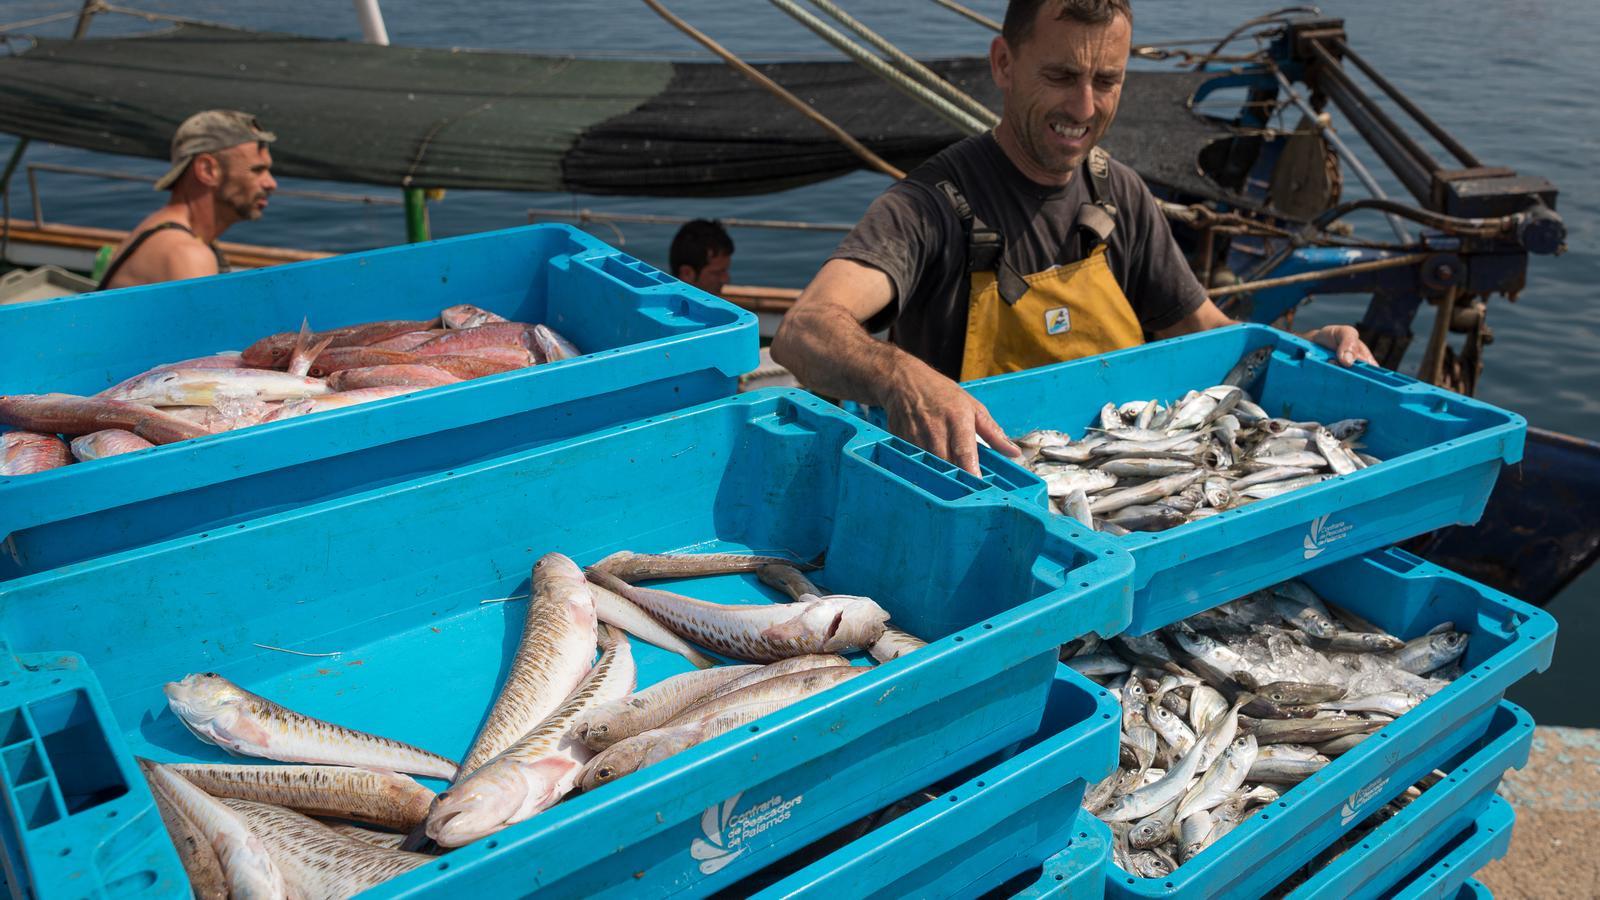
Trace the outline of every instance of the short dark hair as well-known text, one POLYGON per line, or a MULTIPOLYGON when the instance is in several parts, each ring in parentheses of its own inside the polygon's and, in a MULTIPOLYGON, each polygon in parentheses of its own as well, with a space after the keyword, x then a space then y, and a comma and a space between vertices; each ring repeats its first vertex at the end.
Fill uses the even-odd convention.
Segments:
POLYGON ((1031 36, 1040 8, 1048 2, 1057 8, 1057 20, 1069 20, 1089 25, 1103 25, 1110 22, 1119 14, 1125 16, 1131 25, 1133 18, 1130 0, 1009 0, 1003 21, 1002 35, 1010 47, 1017 48, 1027 41, 1031 36))
POLYGON ((676 276, 681 266, 688 266, 697 273, 708 264, 714 255, 733 255, 735 245, 720 220, 695 219, 684 224, 675 235, 670 245, 669 262, 672 274, 676 276))

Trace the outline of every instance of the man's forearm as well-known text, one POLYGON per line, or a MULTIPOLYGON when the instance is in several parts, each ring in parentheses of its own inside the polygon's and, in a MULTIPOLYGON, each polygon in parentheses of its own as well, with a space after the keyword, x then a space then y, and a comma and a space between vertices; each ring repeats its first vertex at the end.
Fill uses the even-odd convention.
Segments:
POLYGON ((900 367, 912 358, 893 344, 875 339, 846 311, 834 307, 822 306, 786 317, 775 337, 771 348, 774 360, 792 372, 809 390, 832 397, 883 406, 888 388, 900 367))

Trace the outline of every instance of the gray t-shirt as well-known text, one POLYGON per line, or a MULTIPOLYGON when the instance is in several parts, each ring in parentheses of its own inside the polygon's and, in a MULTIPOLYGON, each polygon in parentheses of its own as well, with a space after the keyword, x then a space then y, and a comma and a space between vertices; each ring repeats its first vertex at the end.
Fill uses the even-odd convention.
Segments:
MULTIPOLYGON (((1007 158, 991 132, 953 144, 881 194, 832 255, 882 269, 893 285, 895 302, 865 324, 870 332, 890 328, 893 342, 950 377, 960 378, 969 303, 965 235, 952 204, 935 186, 946 179, 959 187, 979 220, 1005 237, 1005 259, 1023 276, 1078 261, 1092 243, 1078 238, 1075 227, 1080 206, 1090 201, 1087 173, 1082 168, 1066 187, 1042 186, 1028 179, 1007 158)), ((1199 307, 1207 297, 1172 237, 1169 226, 1143 181, 1133 170, 1112 160, 1107 200, 1117 208, 1115 229, 1108 241, 1107 262, 1147 335, 1171 326, 1199 307)))

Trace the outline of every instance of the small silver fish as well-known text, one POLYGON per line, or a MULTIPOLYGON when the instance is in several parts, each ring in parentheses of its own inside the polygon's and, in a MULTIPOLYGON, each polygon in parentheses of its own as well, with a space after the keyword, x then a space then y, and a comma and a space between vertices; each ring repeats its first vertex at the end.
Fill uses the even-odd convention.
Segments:
POLYGON ((1403 648, 1395 652, 1395 662, 1404 671, 1417 675, 1423 675, 1445 666, 1463 656, 1469 643, 1469 635, 1459 632, 1446 632, 1422 636, 1406 643, 1403 648))
POLYGON ((1190 485, 1202 480, 1206 474, 1202 471, 1195 470, 1154 480, 1140 486, 1119 490, 1097 497, 1091 504, 1091 511, 1097 516, 1104 516, 1129 506, 1151 503, 1181 491, 1190 485))
POLYGON ((1266 367, 1274 349, 1270 346, 1264 346, 1246 353, 1229 371, 1222 380, 1220 384, 1242 388, 1248 387, 1266 367))

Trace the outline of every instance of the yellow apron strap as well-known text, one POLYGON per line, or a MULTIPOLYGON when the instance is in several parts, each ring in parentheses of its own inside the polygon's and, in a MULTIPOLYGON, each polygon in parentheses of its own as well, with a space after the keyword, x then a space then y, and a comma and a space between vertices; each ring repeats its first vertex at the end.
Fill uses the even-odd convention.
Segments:
POLYGON ((1000 298, 993 271, 979 271, 971 276, 968 320, 961 375, 963 381, 1031 368, 1135 346, 1143 342, 1143 329, 1107 262, 1105 244, 1100 244, 1083 260, 1024 277, 1029 290, 1013 305, 1000 298))

